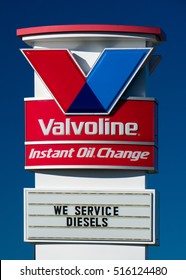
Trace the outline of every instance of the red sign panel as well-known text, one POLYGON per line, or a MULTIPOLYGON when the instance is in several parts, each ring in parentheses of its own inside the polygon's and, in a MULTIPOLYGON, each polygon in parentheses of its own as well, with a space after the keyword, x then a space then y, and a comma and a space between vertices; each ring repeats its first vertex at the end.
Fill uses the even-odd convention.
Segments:
POLYGON ((118 168, 148 170, 157 170, 157 120, 156 116, 157 110, 157 103, 153 100, 142 99, 138 100, 123 100, 119 102, 115 112, 107 116, 97 115, 76 115, 66 116, 60 109, 54 100, 44 100, 28 99, 25 101, 26 121, 26 169, 67 168, 118 168))

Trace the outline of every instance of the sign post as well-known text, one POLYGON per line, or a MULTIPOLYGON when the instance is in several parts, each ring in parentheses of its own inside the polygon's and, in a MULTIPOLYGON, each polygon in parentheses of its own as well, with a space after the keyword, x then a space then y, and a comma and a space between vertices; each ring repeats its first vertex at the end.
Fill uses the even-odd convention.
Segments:
POLYGON ((148 80, 159 59, 153 55, 154 47, 166 38, 160 28, 113 25, 63 25, 18 29, 17 34, 24 42, 32 48, 22 50, 23 54, 34 70, 35 76, 34 80, 35 90, 34 97, 25 99, 25 168, 35 172, 35 189, 25 189, 25 241, 35 243, 35 259, 146 259, 147 245, 157 245, 159 240, 157 218, 157 200, 158 194, 153 190, 146 190, 146 174, 157 172, 158 167, 157 162, 158 147, 157 130, 157 103, 155 99, 146 97, 148 80))

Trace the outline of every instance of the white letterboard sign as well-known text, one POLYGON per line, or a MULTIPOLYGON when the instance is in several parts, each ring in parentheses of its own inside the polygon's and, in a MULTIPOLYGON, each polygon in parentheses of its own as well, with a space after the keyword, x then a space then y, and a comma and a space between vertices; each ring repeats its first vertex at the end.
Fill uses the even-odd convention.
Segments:
POLYGON ((42 242, 46 243, 57 242, 82 242, 89 243, 93 242, 100 243, 129 243, 150 244, 155 243, 155 190, 114 192, 96 192, 49 190, 29 189, 25 189, 25 241, 32 242, 42 242))

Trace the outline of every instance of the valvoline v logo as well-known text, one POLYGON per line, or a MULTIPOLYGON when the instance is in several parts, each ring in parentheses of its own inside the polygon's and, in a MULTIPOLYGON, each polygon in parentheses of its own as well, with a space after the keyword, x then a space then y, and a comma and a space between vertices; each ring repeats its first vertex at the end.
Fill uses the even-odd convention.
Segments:
POLYGON ((106 49, 102 52, 94 65, 86 75, 81 68, 72 53, 67 49, 26 49, 22 50, 23 53, 42 80, 47 87, 53 97, 65 114, 102 114, 100 115, 109 114, 121 96, 125 91, 139 70, 149 58, 153 48, 145 48, 143 49, 106 49))

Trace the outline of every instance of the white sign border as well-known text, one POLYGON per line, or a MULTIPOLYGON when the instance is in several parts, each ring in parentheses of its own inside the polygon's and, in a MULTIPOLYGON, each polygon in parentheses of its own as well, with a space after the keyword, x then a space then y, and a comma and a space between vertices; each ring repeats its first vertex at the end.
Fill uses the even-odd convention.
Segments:
POLYGON ((76 190, 71 191, 63 189, 64 190, 58 189, 40 189, 24 188, 24 240, 25 242, 34 243, 57 244, 65 243, 80 244, 120 244, 124 245, 125 244, 130 245, 128 244, 149 245, 159 245, 159 214, 157 210, 159 209, 159 194, 156 190, 150 189, 146 189, 142 191, 137 190, 125 191, 91 191, 74 191, 76 190), (34 192, 54 192, 69 193, 69 194, 77 192, 81 194, 85 193, 88 194, 94 193, 98 194, 101 193, 108 194, 113 193, 113 194, 130 192, 139 193, 146 193, 148 192, 152 194, 152 241, 127 241, 121 240, 117 241, 109 240, 83 240, 85 239, 79 240, 74 238, 74 240, 70 238, 65 240, 64 239, 60 240, 32 239, 34 240, 32 240, 27 237, 27 226, 28 228, 27 219, 27 195, 29 191, 34 192))

